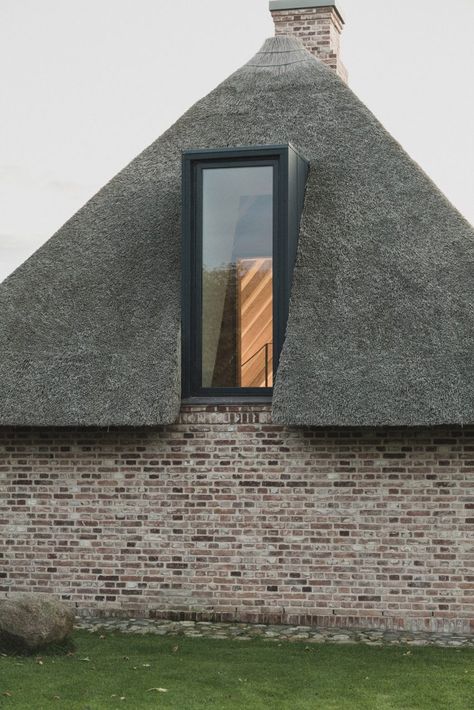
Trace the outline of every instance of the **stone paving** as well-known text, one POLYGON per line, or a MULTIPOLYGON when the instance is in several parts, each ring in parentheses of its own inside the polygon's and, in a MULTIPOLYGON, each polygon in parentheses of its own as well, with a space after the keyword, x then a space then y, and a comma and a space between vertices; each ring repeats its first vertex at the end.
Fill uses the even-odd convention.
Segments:
POLYGON ((285 641, 300 642, 307 644, 329 643, 336 644, 353 644, 360 643, 373 646, 395 645, 400 646, 404 645, 416 647, 428 646, 449 647, 467 647, 474 648, 474 636, 457 634, 446 634, 427 632, 411 632, 407 631, 330 629, 299 626, 182 621, 158 621, 146 619, 88 618, 77 618, 75 627, 101 633, 114 631, 133 634, 153 634, 163 636, 178 636, 221 639, 232 639, 238 641, 249 641, 256 638, 271 642, 285 641))

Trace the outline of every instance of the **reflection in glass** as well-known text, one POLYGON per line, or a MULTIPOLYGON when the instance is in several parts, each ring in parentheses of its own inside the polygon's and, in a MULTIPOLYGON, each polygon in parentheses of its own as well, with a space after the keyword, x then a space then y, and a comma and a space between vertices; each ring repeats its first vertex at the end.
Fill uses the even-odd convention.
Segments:
POLYGON ((202 219, 203 267, 202 278, 202 387, 271 387, 273 383, 273 309, 272 284, 273 204, 273 166, 243 166, 232 168, 203 168, 202 219))

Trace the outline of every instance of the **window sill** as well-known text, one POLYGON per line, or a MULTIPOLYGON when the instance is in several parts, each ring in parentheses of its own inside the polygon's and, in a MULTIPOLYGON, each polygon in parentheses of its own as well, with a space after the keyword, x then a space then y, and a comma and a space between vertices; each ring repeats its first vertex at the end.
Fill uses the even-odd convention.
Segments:
POLYGON ((221 405, 270 404, 272 403, 272 396, 266 396, 258 397, 254 396, 225 396, 221 397, 194 397, 186 398, 181 400, 181 405, 221 405))

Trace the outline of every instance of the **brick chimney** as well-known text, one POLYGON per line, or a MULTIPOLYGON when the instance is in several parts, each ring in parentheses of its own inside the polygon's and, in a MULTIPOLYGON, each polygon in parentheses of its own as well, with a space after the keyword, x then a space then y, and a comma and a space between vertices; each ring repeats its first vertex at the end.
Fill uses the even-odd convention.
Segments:
POLYGON ((336 0, 270 0, 270 9, 275 25, 275 34, 295 36, 301 39, 307 49, 337 73, 347 83, 347 71, 340 59, 340 37, 344 23, 341 13, 336 4, 336 0))

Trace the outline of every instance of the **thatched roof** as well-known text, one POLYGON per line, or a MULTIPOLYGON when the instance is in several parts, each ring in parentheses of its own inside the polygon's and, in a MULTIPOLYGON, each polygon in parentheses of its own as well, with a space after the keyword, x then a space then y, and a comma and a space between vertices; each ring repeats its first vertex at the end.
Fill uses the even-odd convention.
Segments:
POLYGON ((273 407, 275 421, 291 424, 338 425, 474 423, 474 296, 473 291, 474 231, 345 84, 334 73, 309 54, 297 39, 279 37, 268 40, 259 54, 197 104, 118 175, 87 204, 0 287, 0 424, 45 425, 152 425, 174 421, 180 406, 180 235, 181 150, 292 142, 311 163, 292 292, 288 330, 276 382, 273 407))

